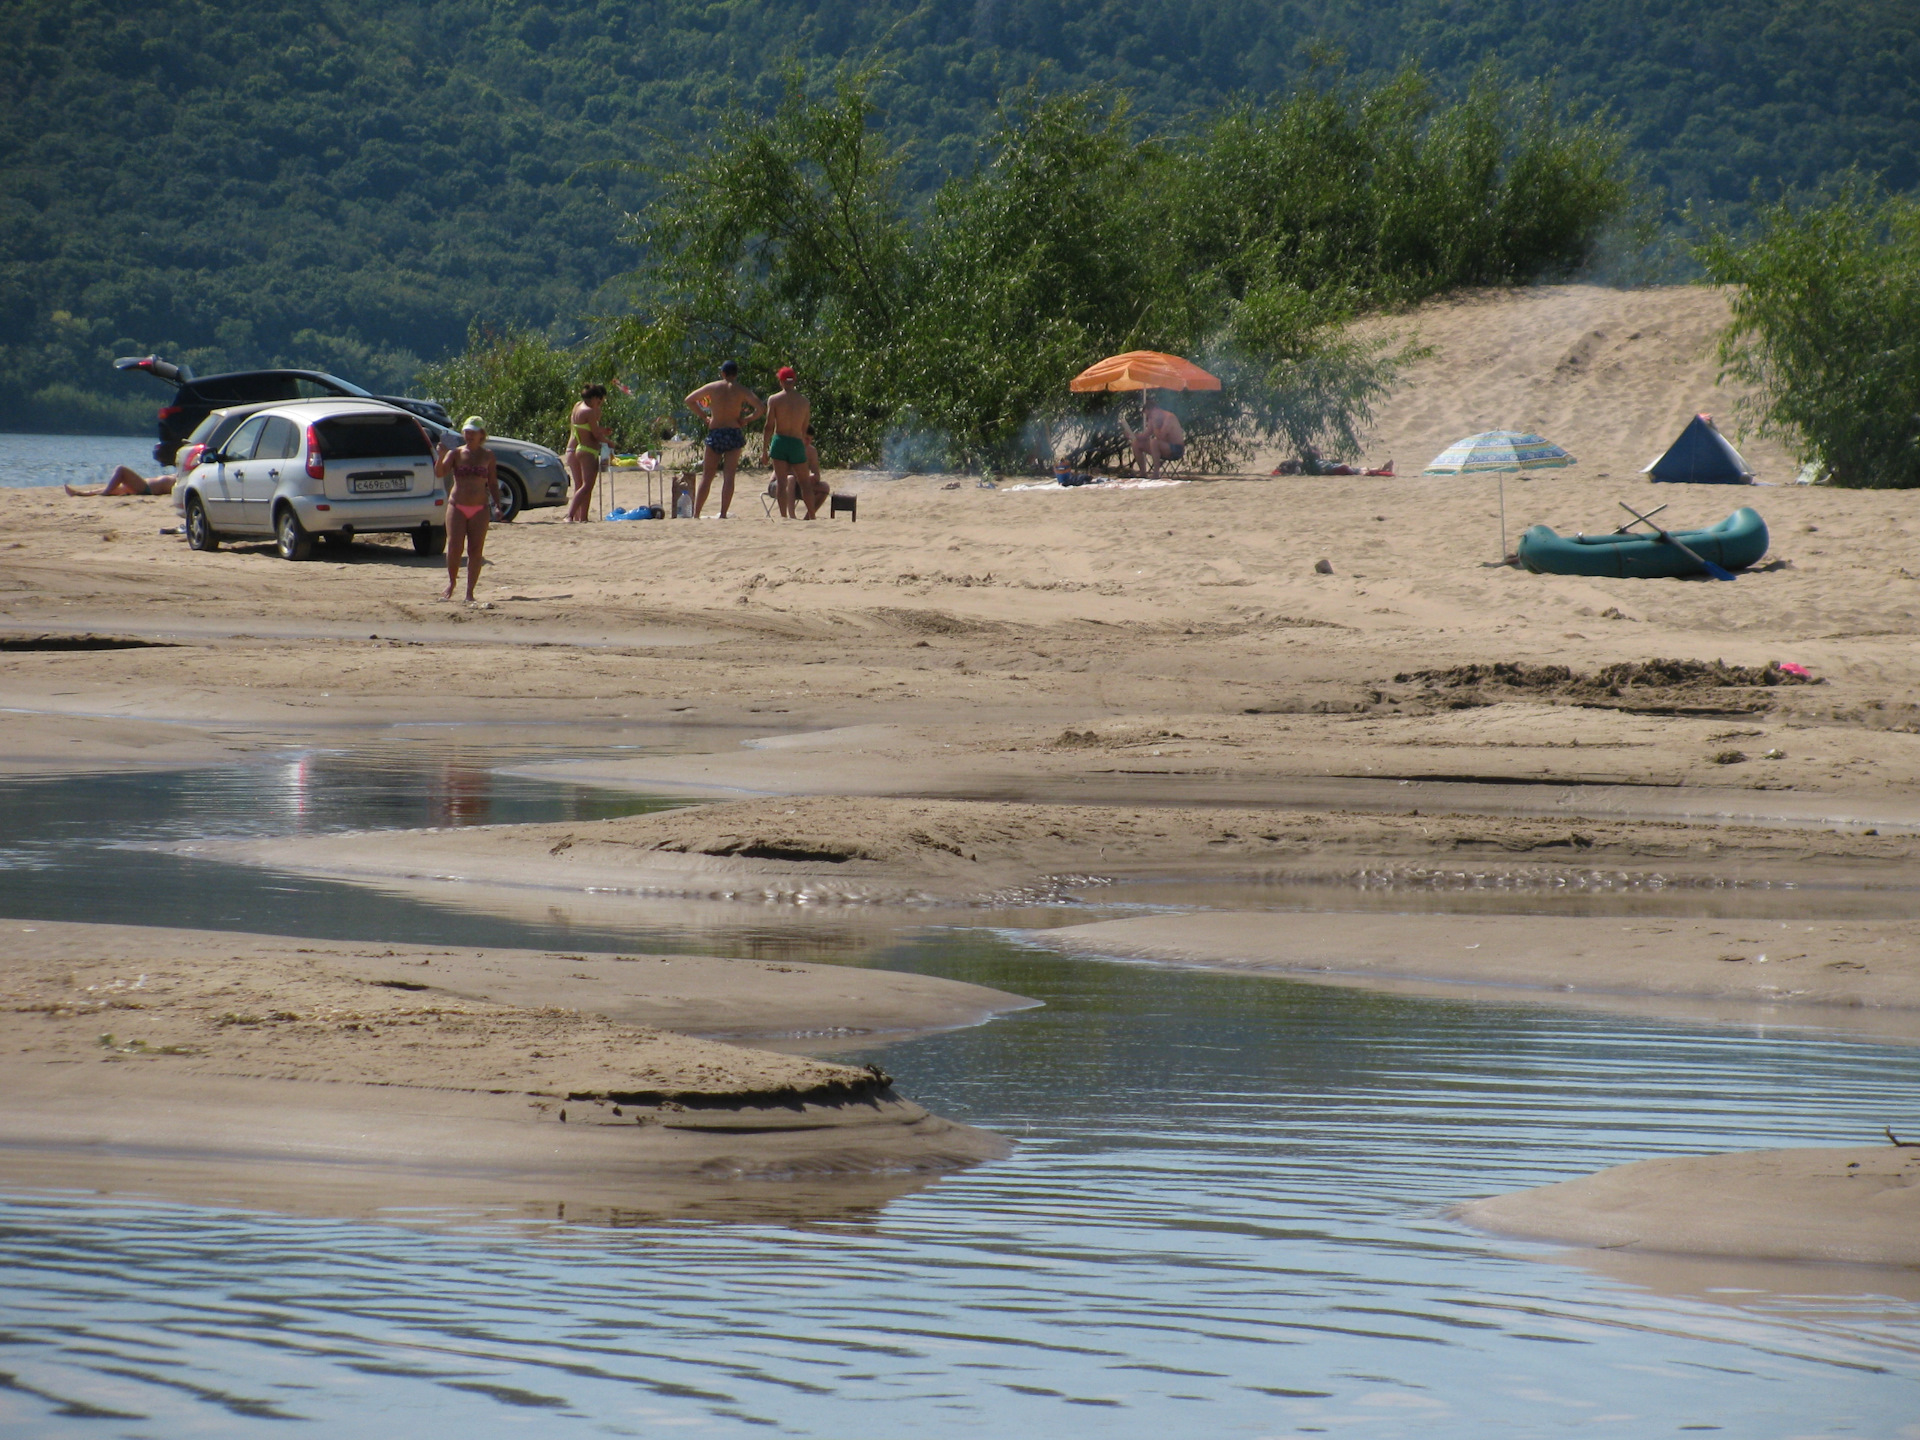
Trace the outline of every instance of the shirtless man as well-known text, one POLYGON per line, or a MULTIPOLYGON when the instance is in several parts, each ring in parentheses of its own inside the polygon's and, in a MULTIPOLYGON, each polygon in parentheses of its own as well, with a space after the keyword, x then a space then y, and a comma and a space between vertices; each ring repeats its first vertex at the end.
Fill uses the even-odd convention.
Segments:
POLYGON ((1185 450, 1185 434, 1178 418, 1159 404, 1150 390, 1143 397, 1142 429, 1137 434, 1127 427, 1123 414, 1121 422, 1132 446, 1136 472, 1150 467, 1151 473, 1158 473, 1164 462, 1182 460, 1185 450))
POLYGON ((763 439, 762 460, 771 459, 774 472, 777 505, 782 518, 796 518, 796 496, 802 480, 808 473, 808 451, 806 435, 810 418, 810 401, 796 389, 797 372, 789 365, 776 372, 782 388, 768 401, 763 439))
POLYGON ((685 398, 685 403, 704 419, 708 427, 703 454, 703 474, 693 505, 693 517, 699 518, 708 496, 716 469, 724 467, 719 516, 726 519, 734 492, 737 464, 745 443, 744 427, 765 410, 758 396, 737 381, 738 364, 730 359, 721 366, 722 378, 697 389, 685 398))

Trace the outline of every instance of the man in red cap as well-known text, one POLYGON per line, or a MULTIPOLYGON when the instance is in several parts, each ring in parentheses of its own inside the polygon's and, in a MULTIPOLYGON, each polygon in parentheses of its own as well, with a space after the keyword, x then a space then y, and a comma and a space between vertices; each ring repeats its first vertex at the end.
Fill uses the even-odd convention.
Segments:
POLYGON ((797 373, 792 366, 786 366, 776 373, 782 389, 768 399, 763 440, 763 461, 770 459, 774 470, 776 499, 780 514, 786 518, 796 518, 796 492, 799 479, 808 473, 806 435, 810 417, 810 401, 796 389, 797 373))

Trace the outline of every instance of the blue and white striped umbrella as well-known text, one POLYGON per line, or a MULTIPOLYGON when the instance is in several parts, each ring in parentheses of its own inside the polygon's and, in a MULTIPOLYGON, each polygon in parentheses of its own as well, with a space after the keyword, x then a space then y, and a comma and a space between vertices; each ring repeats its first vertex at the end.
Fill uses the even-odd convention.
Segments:
POLYGON ((1511 431, 1492 431, 1469 436, 1447 447, 1422 473, 1432 475, 1515 472, 1528 469, 1559 468, 1578 462, 1565 451, 1537 434, 1511 431))

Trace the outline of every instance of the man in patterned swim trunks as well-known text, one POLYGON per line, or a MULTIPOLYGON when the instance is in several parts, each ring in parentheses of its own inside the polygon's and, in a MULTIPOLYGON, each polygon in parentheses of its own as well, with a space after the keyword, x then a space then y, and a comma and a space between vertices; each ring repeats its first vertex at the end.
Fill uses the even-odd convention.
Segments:
POLYGON ((693 506, 693 518, 699 518, 710 491, 716 469, 725 468, 718 517, 727 518, 734 491, 737 465, 745 443, 744 426, 764 411, 758 396, 737 381, 738 365, 730 359, 721 366, 722 378, 698 389, 687 396, 684 402, 705 420, 708 427, 703 454, 703 473, 693 506))

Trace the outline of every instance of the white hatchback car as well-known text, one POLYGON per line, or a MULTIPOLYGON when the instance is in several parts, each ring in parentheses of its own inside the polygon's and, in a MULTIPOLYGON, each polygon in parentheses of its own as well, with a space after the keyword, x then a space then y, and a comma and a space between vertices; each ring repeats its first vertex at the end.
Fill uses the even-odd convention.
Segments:
POLYGON ((445 491, 433 473, 433 448, 419 418, 379 402, 333 399, 281 403, 252 413, 216 450, 204 450, 174 490, 191 549, 212 551, 226 538, 272 537, 284 559, 307 559, 316 538, 327 544, 350 544, 356 534, 409 532, 420 555, 441 555, 445 546, 445 491))

